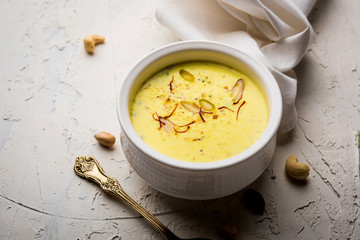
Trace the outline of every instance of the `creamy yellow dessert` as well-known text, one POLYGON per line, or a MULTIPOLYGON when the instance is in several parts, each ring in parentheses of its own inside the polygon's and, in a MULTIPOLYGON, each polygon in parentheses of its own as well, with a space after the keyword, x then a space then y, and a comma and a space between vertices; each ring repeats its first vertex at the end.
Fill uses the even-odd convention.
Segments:
POLYGON ((268 120, 268 106, 264 95, 260 89, 251 79, 239 72, 229 67, 209 62, 188 62, 172 66, 156 74, 146 81, 133 99, 130 111, 131 121, 136 131, 143 140, 154 149, 163 154, 179 160, 194 162, 209 162, 221 160, 235 155, 247 149, 257 141, 266 128, 268 120))

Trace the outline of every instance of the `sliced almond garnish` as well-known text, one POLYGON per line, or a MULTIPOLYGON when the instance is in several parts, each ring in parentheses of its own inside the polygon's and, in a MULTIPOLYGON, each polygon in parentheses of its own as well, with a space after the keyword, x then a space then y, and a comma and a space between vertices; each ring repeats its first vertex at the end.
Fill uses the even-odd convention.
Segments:
POLYGON ((195 102, 187 101, 181 101, 181 104, 184 108, 193 113, 196 114, 200 112, 200 108, 195 102))
POLYGON ((164 117, 159 116, 155 111, 152 115, 152 116, 154 120, 159 122, 160 125, 159 130, 164 127, 164 128, 168 133, 172 134, 179 133, 183 133, 187 132, 190 128, 190 125, 196 122, 194 121, 193 121, 187 124, 181 126, 176 124, 169 120, 167 119, 171 117, 177 108, 178 105, 176 103, 175 107, 172 112, 168 115, 164 117))
POLYGON ((233 103, 236 104, 240 101, 242 97, 245 84, 244 83, 243 79, 238 79, 233 88, 231 90, 231 96, 233 99, 233 103))
POLYGON ((194 121, 193 121, 187 124, 180 126, 167 119, 164 117, 159 117, 159 118, 158 122, 159 120, 161 127, 159 128, 163 127, 168 133, 173 134, 176 132, 177 133, 183 133, 187 132, 190 128, 190 125, 196 122, 194 121))
POLYGON ((196 103, 188 101, 181 101, 181 105, 186 109, 191 112, 195 114, 199 114, 200 117, 203 122, 205 122, 205 120, 202 114, 213 114, 213 112, 205 111, 203 111, 203 108, 198 106, 196 103))
POLYGON ((159 117, 160 126, 163 127, 164 127, 165 130, 171 134, 175 133, 175 127, 176 125, 172 122, 164 117, 159 117))
POLYGON ((190 72, 189 72, 183 69, 182 68, 179 72, 179 73, 183 79, 187 81, 191 81, 191 82, 195 80, 194 74, 193 76, 190 72))
POLYGON ((214 103, 213 105, 210 101, 209 101, 205 99, 201 99, 200 101, 199 99, 199 103, 203 110, 204 109, 206 111, 211 111, 215 109, 214 103))

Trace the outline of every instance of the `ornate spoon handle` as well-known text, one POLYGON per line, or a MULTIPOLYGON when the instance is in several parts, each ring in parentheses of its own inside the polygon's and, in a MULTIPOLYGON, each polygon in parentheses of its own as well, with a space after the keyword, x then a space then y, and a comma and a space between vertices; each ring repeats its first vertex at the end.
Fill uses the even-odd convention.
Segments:
POLYGON ((175 240, 180 239, 175 235, 164 225, 154 216, 146 210, 136 202, 128 195, 124 191, 116 179, 109 176, 105 173, 103 169, 95 158, 91 156, 87 156, 83 157, 77 157, 75 161, 74 169, 77 175, 93 181, 99 184, 104 191, 114 194, 119 197, 123 200, 145 218, 155 227, 159 230, 170 240, 175 240))

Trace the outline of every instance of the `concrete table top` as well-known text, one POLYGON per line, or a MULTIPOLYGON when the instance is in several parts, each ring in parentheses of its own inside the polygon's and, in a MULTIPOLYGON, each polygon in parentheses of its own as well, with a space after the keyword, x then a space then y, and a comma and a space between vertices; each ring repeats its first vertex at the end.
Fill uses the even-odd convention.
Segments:
POLYGON ((75 158, 80 155, 93 155, 99 160, 107 173, 119 180, 125 191, 178 235, 182 237, 206 237, 214 239, 222 239, 216 232, 215 223, 220 218, 226 218, 235 224, 239 232, 237 239, 360 239, 360 203, 359 150, 355 138, 360 126, 360 28, 359 1, 319 0, 309 18, 316 33, 316 38, 306 55, 295 69, 298 76, 298 91, 297 102, 298 118, 295 129, 286 138, 279 141, 273 160, 264 173, 250 186, 262 194, 266 203, 264 215, 255 215, 245 209, 241 201, 243 191, 221 199, 206 201, 191 201, 170 197, 151 188, 130 167, 122 152, 119 139, 121 131, 116 114, 116 103, 117 91, 126 73, 137 60, 152 49, 179 40, 171 31, 161 26, 156 20, 154 14, 158 0, 116 1, 75 1, 40 1, 31 0, 27 1, 0 1, 1 52, 0 74, 0 239, 164 239, 162 235, 137 214, 121 202, 105 193, 97 186, 75 175, 73 168, 75 158), (310 166, 310 176, 304 185, 289 180, 284 171, 285 159, 293 153, 310 166), (87 34, 99 34, 106 37, 106 44, 98 45, 93 56, 84 51, 82 40, 87 34), (92 136, 99 131, 112 132, 118 139, 112 150, 101 147, 92 136))

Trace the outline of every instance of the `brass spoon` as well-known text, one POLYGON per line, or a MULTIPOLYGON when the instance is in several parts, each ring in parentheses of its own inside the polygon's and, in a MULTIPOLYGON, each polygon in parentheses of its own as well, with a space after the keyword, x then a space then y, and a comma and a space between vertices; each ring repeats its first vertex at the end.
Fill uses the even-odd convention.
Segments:
POLYGON ((129 196, 125 192, 120 185, 116 179, 108 176, 95 158, 91 156, 80 157, 81 156, 76 158, 74 168, 76 174, 82 177, 86 178, 95 182, 99 184, 104 191, 111 193, 119 197, 134 209, 145 218, 156 228, 169 240, 211 240, 204 238, 200 238, 182 239, 178 237, 173 233, 154 216, 142 207, 129 196))

